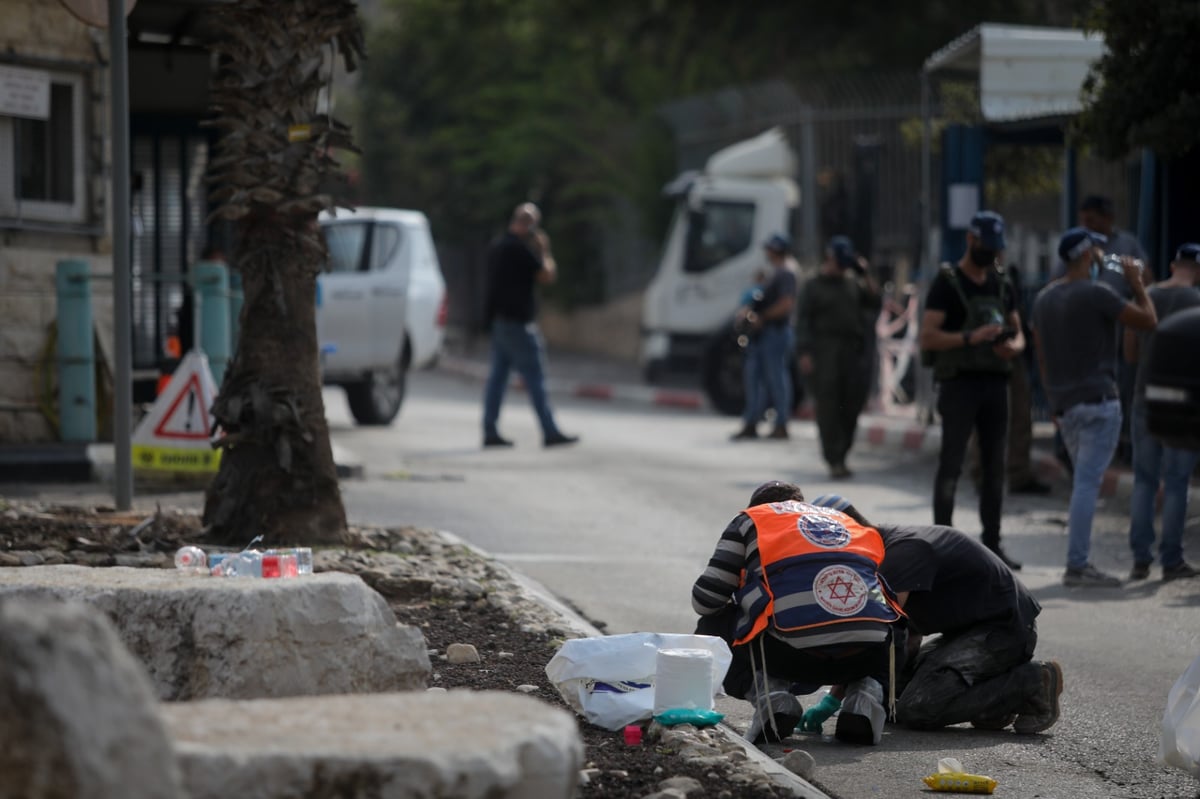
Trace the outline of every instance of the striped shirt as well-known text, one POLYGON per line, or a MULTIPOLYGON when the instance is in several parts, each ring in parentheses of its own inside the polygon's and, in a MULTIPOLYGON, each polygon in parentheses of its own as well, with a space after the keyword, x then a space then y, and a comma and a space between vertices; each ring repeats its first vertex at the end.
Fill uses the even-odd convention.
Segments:
MULTIPOLYGON (((692 591, 692 607, 698 615, 707 616, 722 612, 732 600, 741 582, 743 573, 759 571, 761 563, 757 543, 757 529, 751 517, 742 511, 731 521, 722 534, 705 570, 695 582, 692 591)), ((868 622, 854 628, 814 634, 811 630, 787 633, 768 626, 767 633, 798 648, 808 648, 840 644, 869 643, 887 640, 889 627, 885 624, 868 622)), ((743 623, 742 610, 738 607, 738 622, 743 623)))

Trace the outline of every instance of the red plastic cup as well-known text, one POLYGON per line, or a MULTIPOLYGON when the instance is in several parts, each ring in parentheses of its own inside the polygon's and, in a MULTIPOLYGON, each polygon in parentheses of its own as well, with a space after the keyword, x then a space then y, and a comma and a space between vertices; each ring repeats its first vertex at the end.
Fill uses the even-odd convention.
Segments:
POLYGON ((642 744, 642 728, 638 725, 629 725, 624 728, 624 739, 627 746, 636 746, 642 744))
POLYGON ((268 554, 262 555, 262 578, 281 578, 280 556, 268 554))

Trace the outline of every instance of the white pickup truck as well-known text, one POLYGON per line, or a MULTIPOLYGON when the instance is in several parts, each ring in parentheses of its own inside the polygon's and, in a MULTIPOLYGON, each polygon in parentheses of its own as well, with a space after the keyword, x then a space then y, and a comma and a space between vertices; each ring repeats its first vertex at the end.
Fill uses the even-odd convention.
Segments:
POLYGON ((324 384, 343 386, 353 418, 361 425, 387 425, 397 416, 404 398, 408 370, 433 364, 442 348, 447 311, 446 287, 426 217, 419 211, 378 208, 360 208, 322 213, 319 219, 330 257, 318 279, 316 320, 324 384))

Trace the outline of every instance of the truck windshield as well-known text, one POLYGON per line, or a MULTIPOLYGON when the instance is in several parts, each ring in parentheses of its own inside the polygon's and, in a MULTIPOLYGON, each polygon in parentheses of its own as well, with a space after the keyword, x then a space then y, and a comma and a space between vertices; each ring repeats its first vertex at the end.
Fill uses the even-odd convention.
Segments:
POLYGON ((684 262, 685 271, 691 273, 706 272, 751 247, 754 227, 755 204, 751 202, 704 201, 701 210, 690 212, 686 256, 684 262))

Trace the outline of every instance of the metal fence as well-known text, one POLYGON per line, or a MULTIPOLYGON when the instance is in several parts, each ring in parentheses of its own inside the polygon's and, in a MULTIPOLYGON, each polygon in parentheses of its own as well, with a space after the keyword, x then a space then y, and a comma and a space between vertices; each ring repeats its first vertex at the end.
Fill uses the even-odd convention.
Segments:
MULTIPOLYGON (((680 169, 699 168, 714 151, 775 126, 781 126, 799 157, 799 180, 802 190, 802 214, 814 214, 815 222, 808 231, 817 241, 797 240, 801 251, 813 258, 830 235, 847 234, 877 263, 910 265, 919 254, 922 241, 920 221, 921 153, 919 136, 921 115, 919 80, 916 74, 832 78, 782 90, 777 84, 767 92, 749 90, 745 103, 735 107, 719 95, 674 113, 680 169), (724 117, 716 110, 724 107, 733 113, 724 117)), ((797 233, 807 232, 799 222, 797 233)))

